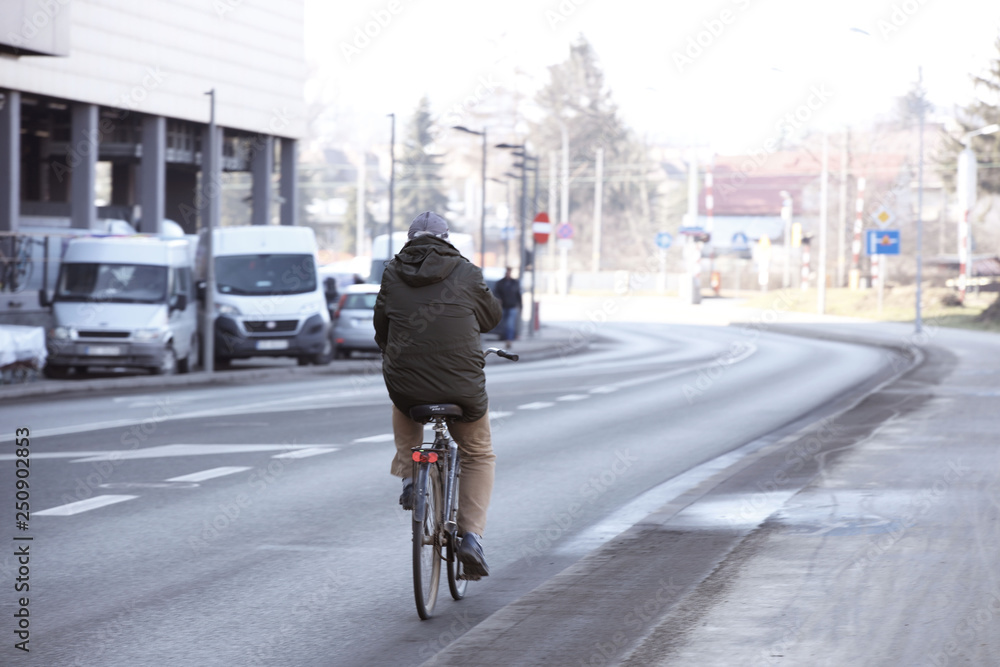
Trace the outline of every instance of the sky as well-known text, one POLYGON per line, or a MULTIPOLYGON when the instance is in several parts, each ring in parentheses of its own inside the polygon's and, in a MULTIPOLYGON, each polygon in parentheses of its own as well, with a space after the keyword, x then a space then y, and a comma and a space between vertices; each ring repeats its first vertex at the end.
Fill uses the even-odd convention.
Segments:
POLYGON ((972 100, 971 74, 980 73, 999 55, 994 43, 1000 33, 1000 3, 995 0, 715 0, 707 3, 681 0, 508 0, 501 3, 470 0, 364 0, 352 3, 306 0, 306 56, 313 69, 307 94, 326 100, 361 141, 385 126, 386 113, 409 116, 421 96, 427 94, 436 113, 443 116, 458 105, 468 109, 497 85, 519 90, 528 97, 547 82, 548 67, 567 59, 570 44, 582 33, 594 47, 608 85, 625 121, 642 137, 678 145, 708 146, 721 155, 752 151, 779 134, 782 122, 801 129, 833 131, 885 115, 921 74, 930 99, 944 115, 972 100))

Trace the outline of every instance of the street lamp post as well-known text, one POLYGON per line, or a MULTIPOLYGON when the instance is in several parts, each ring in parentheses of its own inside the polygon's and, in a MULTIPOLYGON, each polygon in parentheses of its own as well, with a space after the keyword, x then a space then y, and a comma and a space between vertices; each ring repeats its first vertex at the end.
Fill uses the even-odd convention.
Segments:
MULTIPOLYGON (((532 206, 534 210, 537 193, 538 158, 528 154, 525 144, 512 144, 502 143, 494 147, 504 149, 511 149, 513 155, 521 160, 513 166, 521 169, 520 241, 520 269, 522 277, 527 264, 526 245, 527 205, 527 170, 535 171, 535 190, 532 200, 532 206), (534 163, 533 167, 527 165, 529 161, 534 163)), ((535 302, 536 264, 536 244, 532 240, 531 283, 530 299, 531 307, 528 332, 530 336, 534 336, 535 302)))
POLYGON ((386 260, 390 260, 393 256, 394 197, 394 182, 395 162, 394 155, 395 133, 395 114, 391 113, 387 116, 391 118, 390 158, 389 208, 388 219, 388 243, 386 260))
POLYGON ((480 245, 480 263, 481 267, 485 267, 485 249, 486 243, 485 224, 486 210, 485 203, 487 174, 486 169, 487 133, 485 126, 481 132, 472 130, 464 126, 453 126, 454 129, 471 134, 482 137, 482 169, 481 176, 482 180, 481 187, 481 219, 480 230, 481 234, 480 245))
POLYGON ((788 192, 783 190, 779 193, 782 199, 781 216, 784 228, 784 259, 783 288, 788 289, 791 285, 791 233, 792 211, 792 199, 788 192))

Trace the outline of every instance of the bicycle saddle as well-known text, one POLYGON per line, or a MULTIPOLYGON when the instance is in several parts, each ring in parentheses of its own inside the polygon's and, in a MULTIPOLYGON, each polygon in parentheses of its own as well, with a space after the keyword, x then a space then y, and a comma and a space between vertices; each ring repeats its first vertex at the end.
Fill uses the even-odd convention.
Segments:
POLYGON ((410 407, 410 418, 421 423, 426 423, 435 417, 442 416, 452 418, 461 418, 463 415, 462 407, 454 404, 427 404, 410 407))

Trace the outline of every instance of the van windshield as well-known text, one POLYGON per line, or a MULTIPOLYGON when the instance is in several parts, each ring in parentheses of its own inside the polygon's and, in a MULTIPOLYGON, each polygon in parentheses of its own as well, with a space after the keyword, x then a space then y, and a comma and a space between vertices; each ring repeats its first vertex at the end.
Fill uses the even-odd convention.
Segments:
POLYGON ((61 267, 55 299, 61 301, 69 301, 135 303, 165 303, 168 284, 168 269, 164 266, 136 264, 100 263, 64 263, 61 267))
POLYGON ((307 293, 317 290, 317 282, 314 258, 312 254, 253 254, 215 257, 215 276, 218 292, 225 294, 244 295, 281 295, 307 293))

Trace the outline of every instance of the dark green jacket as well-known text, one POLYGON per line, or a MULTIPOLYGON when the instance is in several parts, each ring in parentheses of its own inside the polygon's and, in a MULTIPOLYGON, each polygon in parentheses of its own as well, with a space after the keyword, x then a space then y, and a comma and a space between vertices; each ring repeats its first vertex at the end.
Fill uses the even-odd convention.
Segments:
POLYGON ((502 316, 500 304, 486 286, 481 270, 464 257, 447 241, 431 236, 422 236, 409 241, 386 266, 374 311, 375 339, 383 354, 383 375, 391 400, 406 415, 412 405, 428 403, 454 403, 463 407, 464 421, 475 421, 483 416, 488 408, 480 333, 496 327, 502 316))

